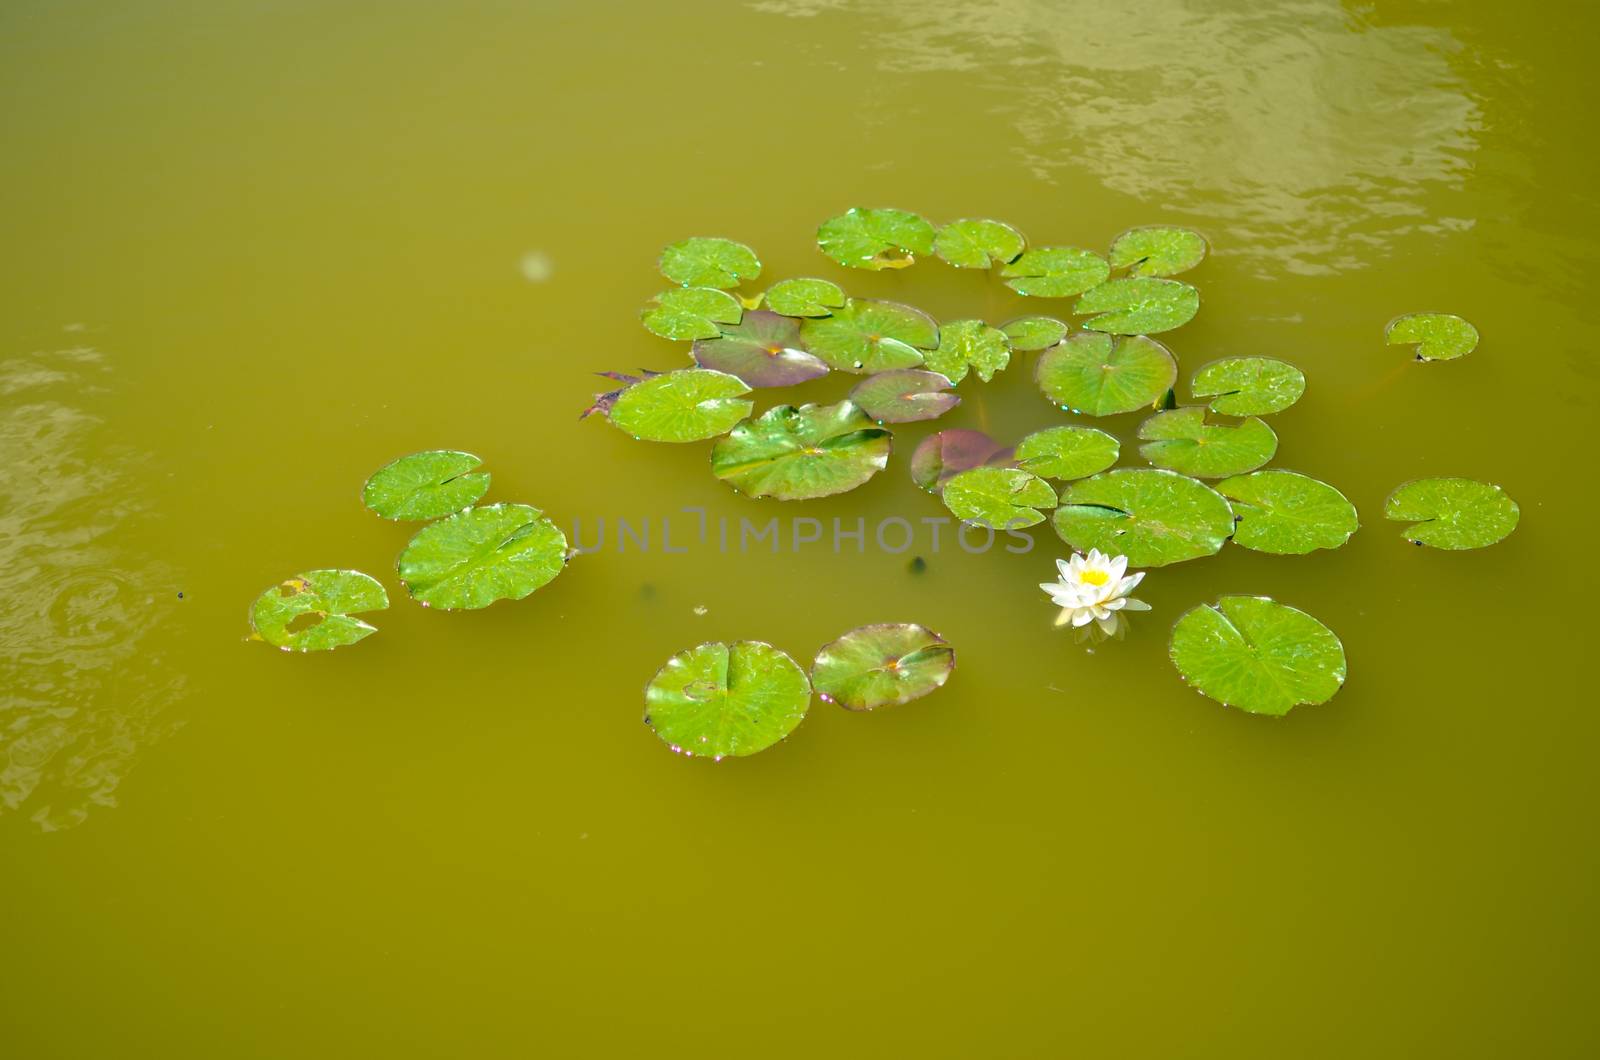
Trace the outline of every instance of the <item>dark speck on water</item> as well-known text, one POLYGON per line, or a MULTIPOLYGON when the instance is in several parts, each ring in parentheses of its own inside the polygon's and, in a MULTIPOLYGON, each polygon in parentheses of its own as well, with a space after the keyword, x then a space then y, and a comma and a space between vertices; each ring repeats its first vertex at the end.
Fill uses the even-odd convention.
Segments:
POLYGON ((927 568, 927 563, 923 557, 917 556, 912 559, 908 565, 908 571, 913 574, 922 574, 927 568))

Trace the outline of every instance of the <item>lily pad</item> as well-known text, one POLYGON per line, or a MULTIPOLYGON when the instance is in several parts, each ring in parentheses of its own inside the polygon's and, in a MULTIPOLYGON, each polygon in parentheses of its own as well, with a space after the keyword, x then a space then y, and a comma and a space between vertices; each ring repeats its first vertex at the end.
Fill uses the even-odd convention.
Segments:
POLYGON ((721 333, 719 325, 738 324, 744 311, 739 302, 725 291, 702 287, 669 289, 657 295, 641 310, 641 319, 646 329, 659 336, 675 340, 691 340, 715 337, 721 333))
POLYGON ((760 275, 761 265, 754 251, 744 244, 722 238, 692 237, 665 247, 657 265, 665 277, 685 287, 736 288, 742 281, 755 279, 760 275))
POLYGON ((1047 482, 1031 473, 1015 468, 979 467, 956 474, 944 486, 942 497, 947 508, 958 518, 966 522, 999 530, 1024 528, 1043 522, 1046 517, 1039 509, 1054 507, 1057 500, 1055 491, 1047 482))
POLYGON ((410 540, 397 561, 397 571, 412 597, 426 606, 450 610, 484 608, 499 600, 520 600, 556 578, 568 560, 568 543, 563 531, 537 508, 521 504, 496 504, 468 509, 423 528, 410 540))
POLYGON ((952 381, 939 373, 914 369, 901 369, 868 377, 854 387, 849 396, 870 418, 880 423, 900 423, 935 419, 959 405, 961 398, 950 391, 952 381))
POLYGON ((1018 443, 1015 454, 1017 466, 1041 477, 1062 480, 1079 479, 1104 471, 1116 463, 1120 454, 1120 445, 1115 437, 1098 429, 1079 426, 1062 426, 1039 431, 1025 437, 1018 443))
POLYGON ((737 377, 750 387, 777 387, 793 385, 826 375, 831 370, 826 363, 806 350, 801 342, 799 322, 791 317, 766 310, 748 311, 739 324, 723 328, 720 337, 695 341, 692 351, 698 365, 737 377))
POLYGON ((1474 350, 1479 343, 1479 333, 1473 325, 1458 315, 1435 313, 1402 315, 1386 327, 1386 342, 1390 345, 1417 344, 1416 358, 1422 361, 1447 360, 1462 357, 1474 350))
POLYGON ((1168 349, 1157 341, 1144 336, 1114 337, 1102 334, 1082 332, 1044 352, 1035 365, 1035 378, 1040 389, 1050 401, 1065 410, 1098 417, 1151 407, 1171 389, 1177 378, 1177 363, 1168 349))
POLYGON ((1243 474, 1266 464, 1277 451, 1277 436, 1264 421, 1253 416, 1235 425, 1206 423, 1207 409, 1196 405, 1157 413, 1140 424, 1138 436, 1147 442, 1140 449, 1141 455, 1153 465, 1200 478, 1220 478, 1243 474))
POLYGON ((1336 634, 1309 614, 1264 597, 1223 596, 1215 606, 1199 605, 1182 616, 1173 628, 1169 656, 1187 683, 1208 697, 1250 713, 1282 716, 1298 705, 1324 703, 1340 690, 1346 675, 1346 656, 1336 634))
POLYGON ((986 383, 1009 364, 1010 346, 1003 332, 978 320, 962 320, 943 325, 940 329, 938 346, 924 355, 925 366, 944 375, 954 383, 962 382, 971 368, 986 383))
POLYGON ((377 630, 354 614, 387 609, 389 602, 383 586, 369 575, 352 570, 320 569, 301 573, 263 592, 252 605, 250 619, 256 637, 283 650, 303 652, 329 650, 358 642, 377 630))
POLYGON ((955 654, 947 642, 920 624, 890 623, 863 626, 851 631, 823 647, 816 656, 811 673, 812 685, 823 700, 853 711, 868 711, 917 699, 943 687, 955 667, 955 654))
POLYGON ((1068 326, 1060 320, 1046 316, 1028 316, 1013 320, 1003 325, 1000 330, 1005 335, 1013 350, 1021 352, 1035 351, 1046 349, 1063 341, 1068 331, 1068 326))
POLYGON ((471 506, 487 492, 491 482, 489 473, 469 473, 483 463, 475 454, 459 451, 437 450, 416 453, 397 459, 375 472, 365 484, 362 497, 365 506, 383 518, 398 520, 431 520, 471 506))
POLYGON ((1463 478, 1431 478, 1404 483, 1390 495, 1385 504, 1385 517, 1392 520, 1412 522, 1403 532, 1405 539, 1415 544, 1450 550, 1463 550, 1487 547, 1507 537, 1519 524, 1520 508, 1499 486, 1463 478))
POLYGON ((778 406, 736 427, 727 437, 717 440, 710 455, 713 474, 750 498, 770 497, 781 500, 805 500, 846 492, 863 484, 886 466, 892 444, 889 432, 877 427, 861 408, 847 400, 831 405, 778 406))
POLYGON ((616 399, 609 412, 610 423, 640 440, 679 443, 699 441, 723 434, 750 414, 754 403, 740 398, 751 389, 737 377, 723 372, 697 368, 675 371, 647 378, 628 387, 616 399))
POLYGON ((966 429, 950 429, 933 434, 924 439, 913 452, 910 463, 912 480, 921 488, 930 493, 938 493, 950 478, 964 471, 981 466, 999 466, 1009 464, 1013 454, 1012 448, 1001 444, 984 432, 966 429))
POLYGON ((911 307, 889 302, 853 298, 828 317, 804 320, 801 330, 801 339, 807 349, 836 369, 859 374, 873 374, 899 368, 920 367, 924 362, 923 350, 932 350, 939 345, 939 327, 932 317, 911 307))
POLYGON ((810 278, 781 280, 766 291, 765 300, 767 307, 777 313, 797 317, 819 317, 826 316, 846 303, 847 297, 841 288, 826 280, 810 278))
POLYGON ((1087 330, 1124 335, 1148 335, 1172 330, 1186 323, 1196 315, 1199 307, 1199 292, 1193 287, 1180 281, 1142 276, 1109 280, 1084 294, 1075 305, 1074 313, 1078 315, 1094 314, 1083 325, 1087 330))
POLYGON ((1040 247, 1026 251, 1013 262, 1003 267, 1000 274, 1008 286, 1024 296, 1047 297, 1068 297, 1080 294, 1103 283, 1110 274, 1110 267, 1105 259, 1091 251, 1074 247, 1040 247))
POLYGON ((1081 552, 1097 549, 1111 556, 1126 555, 1130 568, 1156 567, 1216 554, 1233 532, 1234 520, 1231 508, 1222 496, 1198 480, 1166 470, 1121 468, 1066 485, 1052 523, 1061 538, 1081 552))
POLYGON ((1170 226, 1149 226, 1127 230, 1113 242, 1109 257, 1112 268, 1126 268, 1132 276, 1170 276, 1195 267, 1205 258, 1208 248, 1204 238, 1190 229, 1170 226))
POLYGON ((902 268, 913 264, 916 256, 934 253, 935 227, 924 218, 912 212, 889 208, 852 208, 845 213, 825 221, 818 229, 817 244, 827 256, 843 266, 876 271, 888 268, 902 268))
POLYGON ((1208 406, 1216 413, 1233 416, 1260 416, 1279 412, 1293 405, 1303 395, 1306 384, 1305 376, 1297 367, 1280 360, 1262 357, 1243 357, 1219 360, 1202 367, 1193 377, 1191 389, 1196 399, 1212 398, 1208 406))
POLYGON ((1341 546, 1359 529, 1358 511, 1340 491, 1323 482, 1291 471, 1271 469, 1231 478, 1218 483, 1215 489, 1229 499, 1238 521, 1233 539, 1236 544, 1256 551, 1286 555, 1306 554, 1318 549, 1333 549, 1341 546))
POLYGON ((705 643, 672 656, 647 685, 645 721, 670 748, 687 756, 719 759, 753 755, 780 742, 801 723, 811 703, 811 686, 804 671, 790 656, 768 644, 752 641, 705 643))
POLYGON ((994 264, 1010 263, 1022 253, 1026 244, 1023 236, 1010 226, 998 221, 983 219, 961 219, 946 225, 937 232, 934 251, 946 262, 960 268, 987 268, 994 264))

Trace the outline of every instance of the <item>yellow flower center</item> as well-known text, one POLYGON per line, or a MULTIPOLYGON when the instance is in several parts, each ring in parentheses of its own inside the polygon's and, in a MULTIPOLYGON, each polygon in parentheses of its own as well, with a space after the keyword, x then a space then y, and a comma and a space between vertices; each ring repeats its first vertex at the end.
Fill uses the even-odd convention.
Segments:
POLYGON ((1106 585, 1109 580, 1108 574, 1104 570, 1083 570, 1080 575, 1080 580, 1084 583, 1100 587, 1106 585))

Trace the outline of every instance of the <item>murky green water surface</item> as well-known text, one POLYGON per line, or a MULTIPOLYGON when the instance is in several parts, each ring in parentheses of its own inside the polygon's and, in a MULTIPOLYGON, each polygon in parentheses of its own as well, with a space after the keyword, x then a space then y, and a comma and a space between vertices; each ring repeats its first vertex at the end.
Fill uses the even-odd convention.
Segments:
MULTIPOLYGON (((1583 125, 1595 92, 1587 19, 1559 25, 1495 4, 765 0, 749 4, 15 3, 0 11, 0 246, 0 826, 6 1055, 20 1058, 626 1055, 1582 1056, 1598 1045, 1587 967, 1596 941, 1591 572, 1595 202, 1583 125), (930 262, 891 276, 843 273, 810 243, 816 222, 854 203, 1009 219, 1036 241, 1101 246, 1133 223, 1188 223, 1212 238, 1198 320, 1168 336, 1185 373, 1224 354, 1277 355, 1307 371, 1308 396, 1276 418, 1278 464, 1337 483, 1360 508, 1364 529, 1340 552, 1286 559, 1241 551, 1153 572, 1138 594, 1154 605, 1125 641, 1087 651, 1054 628, 1039 583, 1063 548, 1045 528, 1031 554, 970 554, 918 521, 945 513, 906 476, 907 428, 888 471, 856 494, 797 507, 740 499, 706 472, 706 446, 648 446, 576 416, 604 368, 673 367, 683 354, 637 326, 659 246, 692 233, 733 235, 760 249, 770 277, 817 275, 953 317, 1010 318, 1026 305, 996 283, 930 262), (315 658, 241 642, 252 596, 295 570, 351 565, 385 577, 408 532, 360 509, 359 483, 392 456, 438 445, 484 454, 498 499, 535 502, 564 523, 650 519, 651 550, 607 544, 529 600, 476 613, 430 614, 398 595, 367 643, 315 658), (819 703, 789 742, 757 758, 715 766, 669 754, 640 722, 643 683, 670 653, 706 639, 764 638, 803 659, 846 628, 887 619, 927 623, 956 645, 961 665, 946 690, 906 708, 858 717, 819 703), (1318 615, 1344 638, 1351 678, 1336 700, 1277 721, 1232 713, 1184 688, 1166 659, 1166 632, 1183 609, 1226 592, 1268 593, 1318 615), (1498 481, 1522 504, 1522 528, 1492 550, 1452 554, 1407 547, 1380 508, 1394 484, 1441 473, 1498 481), (1463 313, 1485 336, 1469 359, 1421 368, 1381 342, 1389 318, 1427 308, 1463 313), (718 519, 821 519, 820 543, 719 551, 718 519), (919 527, 910 553, 833 547, 831 521, 899 517, 919 527)), ((1037 397, 1025 362, 968 397, 949 423, 1014 436, 1065 419, 1037 397)))

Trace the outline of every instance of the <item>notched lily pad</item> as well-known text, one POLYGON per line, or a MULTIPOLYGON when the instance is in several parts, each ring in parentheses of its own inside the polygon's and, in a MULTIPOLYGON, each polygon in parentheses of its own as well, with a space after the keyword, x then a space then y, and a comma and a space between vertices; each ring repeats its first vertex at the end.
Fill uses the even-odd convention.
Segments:
POLYGON ((892 444, 889 432, 877 427, 861 408, 847 400, 831 405, 779 406, 740 424, 712 447, 711 462, 713 474, 741 493, 754 498, 769 497, 781 500, 805 500, 842 493, 864 484, 886 465, 892 444))
POLYGON ((1391 345, 1417 344, 1416 360, 1425 361, 1456 359, 1472 352, 1479 343, 1479 333, 1473 325, 1459 316, 1439 313, 1422 313, 1402 316, 1390 322, 1386 329, 1386 344, 1391 345))
POLYGON ((823 647, 816 656, 811 675, 812 685, 823 700, 853 711, 868 711, 917 699, 943 687, 955 667, 955 654, 947 642, 920 624, 890 623, 863 626, 851 631, 823 647))
POLYGON ((806 350, 801 340, 799 322, 791 317, 764 310, 746 312, 740 324, 723 328, 719 338, 696 340, 691 351, 700 367, 719 371, 737 377, 750 387, 777 387, 793 385, 826 375, 831 370, 826 363, 806 350))
POLYGON ((924 439, 913 452, 910 463, 911 477, 919 487, 930 493, 938 493, 951 478, 964 471, 981 466, 1003 466, 1011 463, 1013 448, 1001 444, 984 432, 967 429, 950 429, 933 434, 924 439))
POLYGON ((1293 405, 1303 395, 1306 384, 1305 376, 1297 367, 1280 360, 1262 357, 1226 358, 1203 366, 1195 375, 1191 384, 1192 393, 1199 399, 1211 398, 1208 408, 1217 413, 1232 416, 1260 416, 1279 412, 1293 405))
POLYGON ((998 530, 1025 528, 1043 522, 1046 517, 1039 509, 1053 508, 1057 500, 1055 491, 1047 482, 1031 473, 1017 468, 979 467, 956 474, 943 487, 942 498, 947 508, 962 521, 998 530))
POLYGON ((873 374, 894 369, 920 367, 924 362, 924 352, 939 346, 939 327, 932 317, 914 308, 895 303, 853 298, 828 317, 804 320, 801 329, 801 338, 807 349, 837 370, 860 374, 873 374))
POLYGON ((672 750, 693 757, 726 758, 752 755, 779 743, 799 725, 810 706, 811 686, 804 671, 790 656, 768 644, 752 641, 705 643, 672 656, 645 688, 646 709, 644 720, 672 750))
POLYGON ((1109 280, 1084 294, 1075 305, 1074 314, 1093 316, 1082 325, 1088 330, 1123 335, 1148 335, 1172 330, 1186 323, 1196 315, 1199 307, 1199 292, 1193 287, 1180 281, 1149 277, 1131 277, 1109 280))
POLYGON ((890 268, 902 268, 913 264, 916 256, 926 256, 934 252, 935 228, 926 219, 912 212, 889 208, 854 208, 822 223, 817 234, 818 245, 827 256, 841 265, 874 271, 890 268))
POLYGON ((719 325, 737 324, 741 320, 743 309, 739 302, 726 292, 707 287, 669 289, 657 295, 641 310, 641 319, 646 329, 659 336, 675 340, 691 340, 714 337, 721 333, 719 325))
POLYGON ((1201 605, 1184 614, 1174 627, 1168 654, 1186 682, 1208 697, 1250 713, 1282 716, 1298 705, 1324 703, 1340 690, 1346 675, 1346 656, 1336 634, 1309 614, 1265 597, 1223 596, 1215 606, 1201 605))
POLYGON ((1044 351, 1035 365, 1035 380, 1045 397, 1062 409, 1093 416, 1106 416, 1151 407, 1171 389, 1177 378, 1177 363, 1168 349, 1156 340, 1143 336, 1117 337, 1082 331, 1069 340, 1044 351))
POLYGON ((358 642, 377 630, 355 614, 387 609, 389 602, 383 586, 369 575, 353 570, 321 569, 303 572, 261 593, 252 606, 250 618, 255 637, 286 651, 306 652, 328 650, 358 642))
POLYGON ((948 263, 960 268, 985 268, 1014 261, 1025 249, 1025 240, 1017 230, 1001 222, 985 219, 963 219, 949 223, 939 230, 935 242, 935 252, 948 263))
POLYGON ((750 414, 754 403, 742 398, 751 388, 737 377, 723 372, 697 368, 679 370, 644 379, 628 387, 617 396, 609 411, 609 422, 640 440, 677 443, 700 441, 721 435, 750 414))
POLYGON ((938 347, 924 354, 924 363, 927 368, 945 375, 953 383, 960 383, 972 369, 984 383, 989 381, 1009 364, 1010 346, 1003 332, 978 320, 961 320, 940 326, 938 347))
POLYGON ((1236 544, 1256 551, 1285 555, 1307 554, 1318 549, 1333 549, 1342 546, 1359 528, 1358 512, 1347 498, 1334 487, 1311 477, 1284 470, 1270 469, 1223 480, 1215 488, 1229 500, 1238 520, 1233 539, 1236 544))
POLYGON ((1104 471, 1116 463, 1120 454, 1120 445, 1115 437, 1098 429, 1079 426, 1063 426, 1038 431, 1023 438, 1017 445, 1015 454, 1017 466, 1041 477, 1062 480, 1079 479, 1104 471))
POLYGON ((1057 246, 1035 248, 1025 252, 1013 262, 1003 267, 1000 274, 1007 285, 1022 295, 1040 297, 1068 297, 1080 294, 1103 283, 1110 274, 1110 267, 1106 260, 1093 252, 1082 248, 1057 246))
POLYGON ((1233 532, 1234 520, 1230 505, 1220 494, 1197 480, 1171 471, 1148 469, 1119 469, 1065 485, 1053 521, 1058 536, 1081 552, 1097 549, 1109 555, 1126 555, 1131 568, 1156 567, 1216 554, 1233 532))
POLYGON ((848 395, 870 418, 879 423, 900 423, 935 419, 959 405, 961 398, 950 391, 952 381, 936 372, 913 369, 901 369, 870 376, 856 385, 848 395))
POLYGON ((1065 323, 1052 317, 1035 315, 1019 318, 1008 322, 1000 327, 1014 351, 1022 352, 1043 350, 1064 341, 1069 329, 1065 323))
POLYGON ((1204 238, 1190 229, 1172 226, 1148 226, 1127 230, 1113 242, 1109 257, 1112 268, 1127 269, 1130 275, 1162 277, 1173 275, 1195 267, 1205 258, 1208 248, 1204 238))
POLYGON ((692 237, 665 247, 657 264, 664 277, 685 287, 736 288, 742 281, 755 279, 760 275, 761 265, 754 251, 744 244, 724 238, 706 237, 692 237))
POLYGON ((1507 537, 1517 527, 1520 517, 1520 508, 1499 486, 1468 479, 1447 477, 1417 480, 1400 485, 1385 502, 1385 515, 1388 519, 1414 523, 1403 531, 1403 537, 1414 544, 1449 550, 1463 550, 1487 547, 1507 537))
POLYGON ((826 280, 811 278, 800 278, 780 281, 765 292, 765 302, 768 308, 777 313, 797 317, 824 317, 845 304, 848 298, 841 288, 826 280))
POLYGON ((569 553, 565 534, 537 508, 521 504, 495 504, 465 510, 421 529, 409 542, 397 561, 397 569, 411 596, 425 606, 449 610, 484 608, 499 600, 520 600, 555 579, 564 569, 569 553))
POLYGON ((471 506, 487 492, 491 482, 489 473, 470 473, 483 463, 477 455, 460 451, 436 450, 416 453, 397 459, 375 472, 365 484, 362 497, 365 506, 383 518, 398 520, 431 520, 471 506))
POLYGON ((1157 413, 1140 424, 1138 436, 1147 443, 1140 448, 1141 455, 1153 465, 1199 478, 1220 478, 1244 474, 1269 462, 1277 450, 1277 436, 1263 420, 1251 416, 1236 425, 1207 423, 1207 408, 1192 406, 1157 413))

